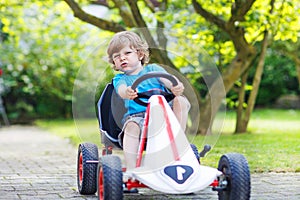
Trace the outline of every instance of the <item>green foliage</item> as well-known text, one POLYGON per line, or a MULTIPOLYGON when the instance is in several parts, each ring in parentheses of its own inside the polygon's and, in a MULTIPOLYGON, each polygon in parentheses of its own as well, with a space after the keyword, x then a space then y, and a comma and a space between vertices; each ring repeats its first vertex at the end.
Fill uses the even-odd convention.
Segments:
POLYGON ((71 117, 71 110, 73 86, 78 70, 85 61, 91 50, 96 44, 92 44, 89 38, 93 34, 98 34, 100 33, 86 24, 75 23, 74 18, 68 14, 68 7, 62 2, 54 2, 44 2, 24 3, 19 6, 6 7, 5 12, 1 14, 1 21, 5 25, 3 31, 8 34, 7 40, 3 42, 0 48, 0 59, 4 67, 4 82, 8 90, 5 95, 6 104, 10 118, 17 118, 24 117, 21 112, 20 108, 34 116, 47 117, 55 117, 60 116, 71 117))
MULTIPOLYGON (((203 85, 205 81, 203 72, 211 69, 211 66, 204 67, 208 62, 199 61, 199 57, 205 57, 210 56, 216 64, 221 73, 226 72, 226 68, 232 61, 236 54, 236 51, 231 40, 225 32, 217 28, 206 20, 194 12, 190 1, 183 2, 181 1, 173 1, 169 5, 167 11, 160 11, 156 13, 156 19, 164 22, 170 31, 165 31, 167 35, 176 38, 176 40, 168 39, 175 42, 173 46, 171 41, 168 50, 175 53, 180 56, 172 56, 174 65, 180 68, 195 68, 187 74, 189 80, 202 96, 206 94, 207 90, 203 85)), ((299 24, 300 14, 295 8, 300 6, 293 0, 275 2, 275 6, 271 12, 270 1, 256 1, 246 15, 244 19, 239 19, 235 21, 235 25, 244 29, 247 42, 254 45, 259 44, 263 38, 264 31, 268 29, 273 36, 275 40, 287 40, 296 41, 300 30, 296 24, 299 24), (294 23, 293 27, 289 26, 294 23)), ((231 9, 233 6, 232 2, 220 0, 214 1, 198 1, 203 8, 214 14, 221 19, 227 21, 231 16, 231 9)), ((272 94, 263 91, 259 93, 259 103, 265 103, 270 100, 272 101, 284 93, 284 89, 272 94), (270 98, 265 98, 265 94, 270 94, 270 98), (266 102, 262 102, 263 98, 266 102)), ((236 104, 234 99, 236 95, 229 93, 228 101, 236 104)), ((266 65, 272 65, 274 69, 278 69, 272 64, 267 61, 266 65)), ((264 80, 262 84, 269 89, 266 85, 268 81, 264 80)), ((282 71, 278 70, 278 75, 282 73, 282 71)), ((235 4, 236 8, 242 5, 235 4)), ((295 72, 295 69, 289 68, 290 70, 295 72)), ((290 61, 289 65, 293 64, 290 61)), ((278 56, 273 54, 272 56, 278 56)))
MULTIPOLYGON (((272 107, 277 99, 282 95, 291 94, 299 95, 297 76, 294 63, 290 58, 275 50, 270 49, 267 53, 264 70, 256 102, 256 106, 265 106, 272 107)), ((238 96, 236 90, 240 88, 241 82, 237 81, 234 88, 227 95, 227 104, 229 108, 236 108, 239 102, 237 101, 238 96)), ((250 71, 246 87, 246 101, 252 89, 251 81, 254 79, 255 68, 252 68, 250 71)), ((244 102, 244 107, 248 106, 244 102)), ((254 63, 255 66, 258 63, 254 63)))
POLYGON ((257 105, 272 105, 279 96, 286 94, 295 94, 299 95, 298 84, 297 77, 296 76, 294 63, 288 57, 279 54, 274 51, 270 51, 266 59, 266 63, 262 80, 259 93, 257 99, 257 105))

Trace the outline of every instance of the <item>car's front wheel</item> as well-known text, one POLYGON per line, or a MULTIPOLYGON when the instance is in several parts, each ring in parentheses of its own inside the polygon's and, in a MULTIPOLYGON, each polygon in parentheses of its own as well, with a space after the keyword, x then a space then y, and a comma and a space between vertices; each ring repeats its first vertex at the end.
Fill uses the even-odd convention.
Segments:
POLYGON ((218 170, 220 170, 223 174, 223 180, 219 180, 224 183, 226 183, 224 188, 218 192, 219 200, 249 200, 250 198, 251 184, 250 177, 250 173, 247 160, 246 159, 243 155, 236 153, 229 153, 231 154, 226 154, 221 157, 219 161, 218 170))

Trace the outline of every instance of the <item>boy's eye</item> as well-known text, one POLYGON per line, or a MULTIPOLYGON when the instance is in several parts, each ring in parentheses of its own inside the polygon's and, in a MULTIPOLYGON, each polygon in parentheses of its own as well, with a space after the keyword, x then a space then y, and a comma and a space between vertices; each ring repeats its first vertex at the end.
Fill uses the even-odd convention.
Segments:
POLYGON ((125 52, 125 55, 129 55, 134 52, 130 51, 127 51, 129 52, 125 52))
POLYGON ((113 57, 114 61, 115 59, 119 59, 120 58, 120 54, 117 54, 113 55, 113 57))
POLYGON ((121 58, 121 56, 129 57, 133 52, 134 54, 134 51, 127 51, 123 53, 113 54, 112 58, 114 59, 112 60, 117 60, 121 58))

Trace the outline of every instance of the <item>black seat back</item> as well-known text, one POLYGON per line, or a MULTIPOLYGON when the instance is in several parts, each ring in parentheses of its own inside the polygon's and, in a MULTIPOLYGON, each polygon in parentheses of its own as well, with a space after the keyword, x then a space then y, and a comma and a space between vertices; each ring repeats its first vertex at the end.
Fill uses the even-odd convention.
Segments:
POLYGON ((118 140, 118 136, 120 133, 122 128, 122 124, 121 122, 126 110, 124 106, 124 102, 116 93, 114 89, 114 87, 112 83, 108 83, 110 84, 107 84, 101 95, 100 99, 99 99, 97 104, 98 112, 98 118, 99 126, 101 133, 101 134, 105 134, 105 135, 110 141, 111 142, 118 147, 120 147, 118 140))

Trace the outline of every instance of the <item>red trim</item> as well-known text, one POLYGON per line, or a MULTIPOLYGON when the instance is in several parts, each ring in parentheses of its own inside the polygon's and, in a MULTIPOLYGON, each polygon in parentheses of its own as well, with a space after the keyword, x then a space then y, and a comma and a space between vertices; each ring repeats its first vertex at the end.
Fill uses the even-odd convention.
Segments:
POLYGON ((98 173, 98 196, 100 200, 103 200, 104 198, 104 189, 103 174, 103 169, 104 168, 100 167, 98 173))
MULTIPOLYGON (((166 121, 166 126, 168 134, 170 141, 171 146, 175 160, 178 161, 180 160, 179 154, 176 146, 173 132, 171 126, 170 120, 167 114, 167 111, 165 106, 163 102, 162 96, 158 96, 159 103, 162 108, 163 108, 164 116, 164 117, 166 121)), ((145 117, 143 133, 142 132, 141 141, 139 147, 136 165, 136 167, 140 167, 142 158, 142 156, 145 146, 146 141, 146 137, 148 130, 149 119, 150 113, 150 104, 148 104, 145 117)))
POLYGON ((172 149, 175 160, 178 161, 180 160, 179 154, 177 149, 175 141, 173 132, 171 126, 170 120, 168 114, 167 116, 167 111, 165 106, 163 102, 162 96, 158 96, 159 103, 162 107, 164 112, 164 116, 166 121, 166 126, 168 134, 170 140, 170 144, 172 149))
POLYGON ((83 176, 83 160, 82 153, 81 151, 79 155, 78 168, 79 182, 80 186, 82 184, 83 176))
POLYGON ((210 185, 210 186, 215 187, 217 187, 219 184, 219 182, 216 178, 210 185))
POLYGON ((148 188, 148 186, 147 186, 142 183, 138 181, 132 181, 130 178, 127 183, 126 181, 126 186, 128 190, 131 190, 133 188, 148 188))
POLYGON ((141 141, 139 146, 137 159, 136 163, 136 167, 140 167, 142 159, 143 152, 145 148, 146 139, 148 130, 149 118, 150 112, 149 114, 150 108, 150 104, 148 104, 147 107, 146 111, 144 124, 143 127, 144 127, 143 132, 141 136, 141 141))
POLYGON ((103 156, 107 155, 112 154, 113 147, 111 146, 106 147, 108 148, 104 147, 103 146, 102 152, 102 156, 103 156))

